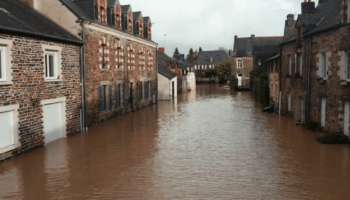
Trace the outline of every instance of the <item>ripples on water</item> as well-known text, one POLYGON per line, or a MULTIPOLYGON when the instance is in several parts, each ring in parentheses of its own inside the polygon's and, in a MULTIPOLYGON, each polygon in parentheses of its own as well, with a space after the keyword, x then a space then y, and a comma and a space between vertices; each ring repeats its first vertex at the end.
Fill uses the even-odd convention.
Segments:
POLYGON ((251 92, 233 92, 215 85, 199 85, 197 90, 179 96, 176 102, 162 102, 90 129, 88 134, 75 136, 50 143, 46 147, 22 155, 10 160, 0 163, 0 199, 138 199, 162 200, 167 199, 350 199, 349 154, 350 148, 344 145, 329 146, 316 143, 315 139, 319 134, 297 128, 291 119, 261 112, 261 107, 253 101, 251 92))

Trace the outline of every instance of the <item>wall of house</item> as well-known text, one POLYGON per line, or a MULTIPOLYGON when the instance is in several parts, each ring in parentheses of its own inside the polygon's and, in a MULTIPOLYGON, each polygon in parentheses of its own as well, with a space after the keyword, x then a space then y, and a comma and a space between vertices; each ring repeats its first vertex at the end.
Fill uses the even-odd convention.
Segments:
POLYGON ((81 37, 79 33, 81 33, 81 28, 80 24, 76 23, 78 19, 73 13, 69 11, 67 7, 63 5, 62 4, 59 0, 49 0, 51 1, 43 0, 19 0, 23 3, 24 3, 30 7, 34 8, 34 9, 60 26, 67 31, 76 36, 79 38, 81 37), (51 8, 54 8, 54 13, 53 11, 51 8))
POLYGON ((80 113, 81 103, 80 76, 80 47, 75 45, 56 42, 52 42, 35 38, 25 37, 13 35, 0 34, 0 40, 8 40, 12 41, 11 58, 12 77, 13 84, 7 85, 0 85, 0 108, 5 108, 8 106, 18 105, 18 123, 19 127, 18 131, 20 147, 4 153, 0 154, 0 161, 25 151, 31 150, 40 147, 44 145, 43 114, 42 100, 54 99, 62 97, 66 97, 66 130, 67 134, 72 134, 80 131, 80 113), (61 62, 62 66, 62 71, 60 75, 60 81, 46 82, 44 76, 44 51, 42 45, 54 46, 62 48, 61 62))
POLYGON ((274 102, 275 106, 278 107, 279 105, 279 90, 280 92, 279 83, 279 70, 280 60, 277 59, 275 60, 270 61, 271 67, 270 65, 269 75, 269 79, 270 97, 271 101, 274 102))
MULTIPOLYGON (((114 118, 131 111, 129 105, 130 87, 130 83, 133 83, 133 89, 136 109, 152 104, 152 97, 139 101, 138 86, 146 81, 152 81, 152 85, 151 94, 157 94, 155 58, 155 47, 151 47, 151 45, 142 44, 136 40, 135 41, 131 41, 121 35, 118 35, 118 41, 113 33, 119 33, 112 30, 111 34, 104 32, 104 29, 98 28, 90 28, 86 27, 86 84, 87 101, 88 127, 108 120, 114 118), (126 84, 126 102, 122 102, 122 107, 113 106, 113 108, 102 113, 99 113, 98 100, 98 86, 105 85, 112 85, 112 94, 115 94, 115 84, 126 84), (106 69, 102 69, 102 49, 101 45, 105 45, 105 53, 106 69), (118 61, 117 47, 121 48, 119 55, 120 69, 118 69, 117 59, 118 61), (131 57, 128 56, 128 51, 132 50, 133 52, 131 57), (129 69, 130 61, 132 69, 129 69)), ((112 105, 116 105, 115 95, 113 95, 112 105)))
POLYGON ((232 57, 232 69, 231 74, 236 80, 238 74, 242 74, 242 85, 245 87, 250 87, 250 73, 252 72, 253 68, 253 57, 232 57), (243 67, 241 68, 237 68, 237 61, 238 59, 242 59, 243 61, 243 67))
POLYGON ((158 100, 170 100, 170 84, 169 79, 160 74, 158 74, 158 100))
POLYGON ((333 132, 338 131, 342 131, 343 123, 343 117, 344 101, 350 101, 350 84, 344 85, 341 84, 342 53, 339 49, 339 45, 350 42, 348 27, 344 27, 338 29, 318 34, 313 37, 312 56, 311 64, 312 62, 311 87, 311 99, 310 103, 311 108, 310 113, 311 120, 321 123, 321 104, 322 98, 326 98, 326 122, 323 130, 333 132), (322 51, 326 51, 329 56, 327 59, 328 64, 328 68, 327 70, 328 76, 326 81, 320 81, 318 77, 318 68, 320 67, 319 58, 319 53, 322 51))
POLYGON ((196 77, 195 72, 189 72, 186 78, 187 82, 187 86, 189 87, 186 87, 190 90, 195 90, 196 88, 196 77))

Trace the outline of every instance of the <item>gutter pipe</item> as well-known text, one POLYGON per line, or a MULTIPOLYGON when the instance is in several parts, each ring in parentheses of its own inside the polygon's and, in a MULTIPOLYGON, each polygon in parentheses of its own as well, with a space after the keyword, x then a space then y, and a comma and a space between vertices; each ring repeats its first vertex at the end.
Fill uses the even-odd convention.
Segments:
POLYGON ((82 37, 83 45, 81 48, 81 60, 80 58, 81 64, 81 87, 82 105, 82 119, 81 117, 82 123, 82 132, 87 131, 87 121, 86 102, 86 92, 85 71, 85 32, 84 21, 83 19, 81 23, 82 29, 82 37))

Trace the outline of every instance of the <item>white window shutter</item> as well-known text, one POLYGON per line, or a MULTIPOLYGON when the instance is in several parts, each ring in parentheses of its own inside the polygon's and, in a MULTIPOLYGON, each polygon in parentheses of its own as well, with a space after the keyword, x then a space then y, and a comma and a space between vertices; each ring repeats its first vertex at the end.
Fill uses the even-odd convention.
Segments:
POLYGON ((348 52, 342 51, 342 59, 341 74, 341 80, 346 80, 346 76, 347 60, 347 53, 348 52))

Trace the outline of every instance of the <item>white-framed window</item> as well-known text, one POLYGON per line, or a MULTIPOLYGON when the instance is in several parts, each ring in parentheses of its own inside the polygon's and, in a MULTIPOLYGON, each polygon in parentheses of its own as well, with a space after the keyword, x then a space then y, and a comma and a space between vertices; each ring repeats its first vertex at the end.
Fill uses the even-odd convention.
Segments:
POLYGON ((242 59, 238 59, 237 62, 237 68, 243 68, 243 60, 242 59))
POLYGON ((1 129, 0 134, 0 153, 4 153, 20 147, 19 137, 18 133, 18 113, 19 105, 11 105, 13 106, 8 106, 0 107, 0 125, 1 129))
POLYGON ((302 55, 303 54, 299 53, 297 55, 297 62, 296 73, 300 75, 298 76, 302 76, 302 55))
POLYGON ((48 79, 56 79, 57 77, 57 53, 55 52, 51 52, 47 51, 46 53, 45 51, 45 78, 48 79))
POLYGON ((99 113, 103 113, 109 110, 112 110, 113 106, 112 95, 112 85, 109 85, 109 81, 102 81, 100 85, 99 87, 98 85, 98 105, 99 113))
POLYGON ((319 73, 319 77, 325 79, 327 79, 327 54, 325 53, 321 53, 320 56, 320 60, 319 73))
POLYGON ((287 61, 286 66, 286 75, 291 76, 291 55, 289 55, 291 54, 287 55, 287 58, 286 63, 287 61))
POLYGON ((341 76, 341 80, 345 81, 350 82, 350 51, 343 51, 342 54, 342 59, 341 76))
POLYGON ((0 47, 0 81, 2 81, 6 80, 6 68, 5 70, 6 65, 5 62, 6 64, 5 52, 5 48, 1 46, 0 47))
POLYGON ((61 81, 63 77, 62 76, 62 58, 61 60, 62 54, 61 55, 62 49, 63 48, 56 46, 43 45, 44 55, 44 73, 45 81, 61 81))
POLYGON ((11 53, 13 41, 12 40, 0 39, 0 85, 7 85, 12 84, 12 73, 11 64, 12 60, 11 53))

